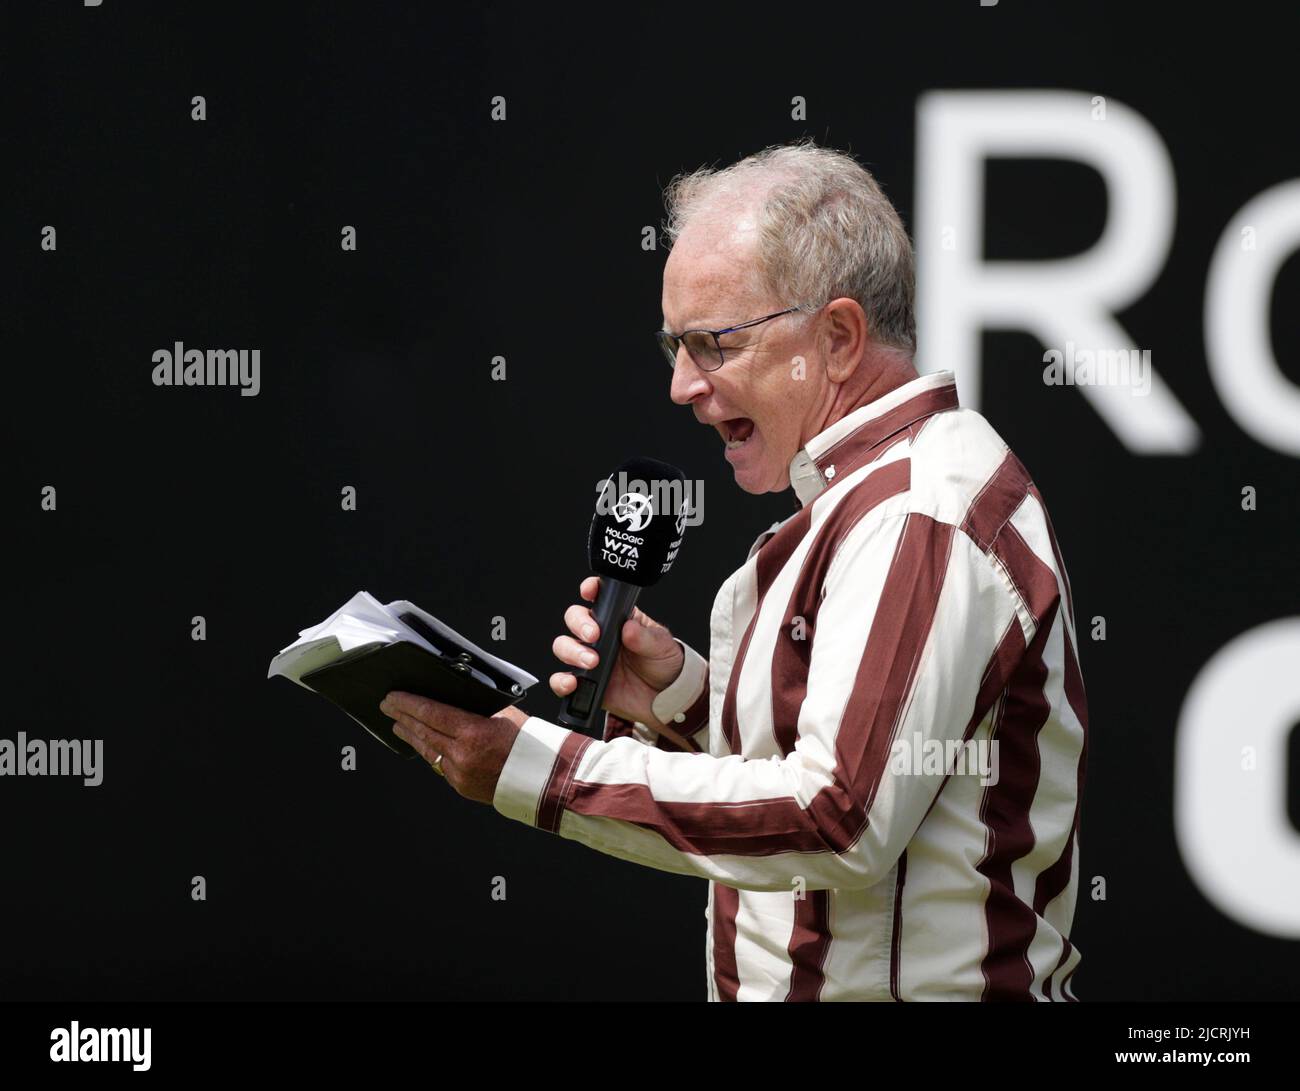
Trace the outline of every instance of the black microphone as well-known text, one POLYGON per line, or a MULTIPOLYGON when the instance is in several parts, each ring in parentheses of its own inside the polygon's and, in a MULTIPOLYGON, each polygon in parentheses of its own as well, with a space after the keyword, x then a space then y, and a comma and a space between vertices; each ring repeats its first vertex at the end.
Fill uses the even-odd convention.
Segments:
POLYGON ((619 467, 603 484, 589 531, 588 551, 591 570, 600 577, 600 586, 591 613, 600 633, 592 647, 600 657, 596 668, 573 670, 578 684, 573 692, 562 699, 558 722, 566 726, 603 735, 602 700, 621 645, 621 632, 642 588, 653 585, 669 570, 679 551, 689 511, 685 474, 674 466, 649 458, 632 458, 619 467))

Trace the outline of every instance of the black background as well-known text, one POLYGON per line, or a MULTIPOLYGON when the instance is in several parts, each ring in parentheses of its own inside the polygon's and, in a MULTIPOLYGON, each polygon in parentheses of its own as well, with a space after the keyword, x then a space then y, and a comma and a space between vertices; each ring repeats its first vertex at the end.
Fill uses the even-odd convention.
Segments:
MULTIPOLYGON (((791 511, 792 494, 752 497, 735 488, 714 434, 668 400, 668 373, 653 346, 664 252, 641 250, 641 228, 661 221, 660 188, 674 173, 807 135, 860 156, 913 227, 916 97, 928 89, 1063 87, 1120 99, 1156 126, 1175 164, 1178 210, 1173 251, 1153 288, 1119 318, 1202 429, 1203 443, 1191 457, 1139 457, 1126 450, 1082 397, 1042 385, 1042 345, 1020 333, 985 334, 982 409, 1030 469, 1048 501, 1073 583, 1092 724, 1076 928, 1080 999, 1295 998, 1300 946, 1246 930, 1209 905, 1186 874, 1172 837, 1172 752, 1177 714, 1192 678, 1214 652, 1247 628, 1298 612, 1296 462, 1254 441, 1229 417, 1208 378, 1201 332, 1205 275, 1220 232, 1247 199, 1300 173, 1292 31, 1265 7, 1187 8, 975 2, 722 10, 506 8, 367 3, 237 4, 104 1, 5 5, 5 198, 0 213, 7 425, 13 436, 5 736, 104 738, 104 784, 91 790, 72 777, 1 780, 0 994, 9 999, 324 998, 703 999, 705 883, 608 858, 459 798, 423 765, 399 761, 318 699, 264 675, 270 655, 358 590, 415 600, 481 642, 503 615, 509 639, 491 647, 545 679, 551 640, 585 570, 585 533, 598 479, 634 452, 665 459, 705 482, 705 519, 644 607, 704 651, 712 596, 760 530, 791 511), (179 339, 189 347, 261 348, 262 390, 153 387, 151 354, 179 339), (357 745, 359 771, 340 771, 340 747, 357 745), (1105 643, 1084 637, 1091 616, 1107 617, 1105 643), (790 120, 791 96, 807 97, 808 121, 790 120), (1240 510, 1244 484, 1259 489, 1258 511, 1240 510), (58 228, 58 252, 39 249, 45 224, 58 228), (339 249, 342 226, 357 227, 357 252, 339 249), (343 485, 358 489, 358 511, 339 509, 343 485), (207 97, 207 121, 190 120, 191 96, 207 97), (508 121, 489 119, 492 96, 506 96, 508 121), (40 511, 40 488, 53 484, 59 509, 40 511), (190 900, 193 875, 207 878, 208 901, 190 900), (207 641, 190 640, 192 616, 207 618, 207 641), (490 380, 495 355, 507 358, 507 382, 490 380), (1091 877, 1106 878, 1106 901, 1089 899, 1091 877)), ((1107 214, 1101 178, 1077 163, 997 162, 988 165, 987 257, 1051 258, 1091 246, 1107 214)), ((1300 258, 1291 257, 1274 286, 1273 347, 1288 377, 1300 383, 1300 258)), ((557 707, 543 684, 524 707, 548 717, 557 707)))

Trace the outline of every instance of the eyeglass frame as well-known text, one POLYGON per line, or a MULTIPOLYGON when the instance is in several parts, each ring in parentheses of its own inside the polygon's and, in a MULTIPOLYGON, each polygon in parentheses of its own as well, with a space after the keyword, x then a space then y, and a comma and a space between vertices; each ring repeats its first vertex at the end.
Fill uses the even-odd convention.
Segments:
POLYGON ((656 340, 665 356, 668 356, 670 341, 674 350, 668 364, 675 370, 678 352, 680 352, 683 338, 690 333, 708 333, 713 337, 719 360, 718 366, 711 368, 703 367, 687 349, 688 355, 703 372, 710 373, 718 370, 726 363, 719 337, 723 335, 749 328, 785 315, 805 310, 800 306, 792 306, 778 312, 720 330, 696 329, 687 329, 676 335, 662 329, 655 331, 656 340))

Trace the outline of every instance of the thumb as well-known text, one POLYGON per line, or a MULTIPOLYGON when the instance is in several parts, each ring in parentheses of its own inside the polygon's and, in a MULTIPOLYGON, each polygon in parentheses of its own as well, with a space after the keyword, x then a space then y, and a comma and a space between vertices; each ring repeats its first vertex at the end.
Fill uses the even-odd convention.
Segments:
POLYGON ((666 629, 657 625, 645 625, 633 616, 625 623, 622 634, 622 642, 632 653, 649 658, 662 658, 669 655, 674 645, 673 639, 666 629))

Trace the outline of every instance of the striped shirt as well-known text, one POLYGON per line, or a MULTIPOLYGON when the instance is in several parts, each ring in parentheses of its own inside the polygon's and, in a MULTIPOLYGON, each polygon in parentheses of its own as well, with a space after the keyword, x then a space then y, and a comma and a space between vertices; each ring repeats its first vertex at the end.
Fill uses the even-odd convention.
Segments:
POLYGON ((688 753, 648 727, 608 717, 602 741, 532 716, 522 726, 498 781, 492 806, 504 815, 645 866, 708 878, 706 957, 709 1000, 1074 1000, 1069 981, 1081 958, 1069 939, 1078 883, 1079 807, 1085 769, 1087 716, 1069 583, 1042 496, 1018 460, 981 414, 959 407, 951 371, 922 376, 856 410, 808 442, 791 463, 791 479, 801 507, 759 537, 742 567, 724 582, 714 601, 708 662, 688 646, 681 676, 655 699, 654 715, 691 743, 688 753))

